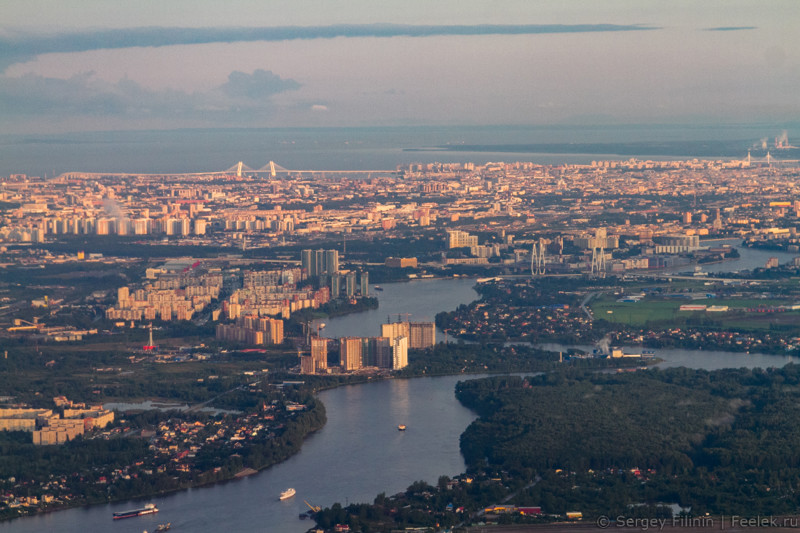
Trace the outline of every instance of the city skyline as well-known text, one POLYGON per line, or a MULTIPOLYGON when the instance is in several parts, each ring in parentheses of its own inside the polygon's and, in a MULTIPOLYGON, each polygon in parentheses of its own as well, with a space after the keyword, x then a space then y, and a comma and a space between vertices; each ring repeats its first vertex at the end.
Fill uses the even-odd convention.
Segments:
POLYGON ((261 4, 243 0, 229 4, 175 2, 165 6, 154 3, 91 2, 67 5, 48 1, 7 3, 1 10, 4 22, 0 30, 0 124, 6 133, 218 127, 329 127, 440 124, 590 124, 797 121, 800 107, 792 93, 800 80, 800 49, 791 24, 798 9, 795 3, 778 1, 763 5, 748 1, 702 3, 617 1, 608 3, 506 2, 501 5, 477 1, 377 5, 356 0, 334 6, 310 1, 261 4))

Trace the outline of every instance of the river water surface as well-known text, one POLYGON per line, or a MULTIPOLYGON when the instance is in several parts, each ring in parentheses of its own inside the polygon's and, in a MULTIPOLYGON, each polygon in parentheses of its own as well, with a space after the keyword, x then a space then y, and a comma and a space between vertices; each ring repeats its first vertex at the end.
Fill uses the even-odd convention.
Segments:
POLYGON ((125 533, 153 531, 158 523, 171 522, 174 530, 197 533, 238 532, 305 532, 313 523, 299 520, 298 515, 307 510, 304 499, 316 505, 329 506, 336 502, 371 502, 378 493, 395 494, 419 479, 435 484, 440 475, 454 475, 464 471, 464 464, 459 448, 459 435, 476 416, 455 400, 454 386, 463 377, 451 376, 402 380, 390 380, 338 388, 321 393, 320 398, 327 408, 328 421, 324 428, 307 439, 300 452, 286 461, 249 478, 150 499, 161 509, 158 514, 112 522, 112 512, 142 506, 145 502, 128 502, 62 511, 0 524, 0 531, 31 533, 49 531, 76 533, 111 531, 125 533), (289 487, 297 489, 297 496, 279 503, 278 494, 289 487), (409 427, 403 432, 397 430, 399 423, 409 427))
MULTIPOLYGON (((720 240, 701 241, 702 246, 718 247, 725 245, 729 245, 737 249, 740 255, 739 258, 728 260, 718 263, 700 265, 700 271, 708 273, 713 276, 716 273, 729 273, 755 269, 764 267, 768 259, 776 257, 781 265, 789 263, 796 257, 800 256, 800 254, 781 251, 768 250, 756 248, 751 248, 742 246, 742 239, 718 239, 720 240)), ((690 266, 685 265, 668 270, 679 271, 691 270, 690 266)))
MULTIPOLYGON (((370 295, 379 298, 379 308, 356 314, 348 315, 326 320, 326 327, 319 331, 321 335, 330 338, 338 338, 346 336, 356 336, 371 337, 380 336, 380 327, 382 323, 409 320, 413 322, 432 322, 438 312, 455 310, 459 305, 469 303, 479 297, 474 289, 475 279, 459 279, 433 279, 415 280, 403 283, 391 283, 380 286, 382 290, 377 290, 372 286, 370 295)), ((437 343, 444 340, 443 333, 437 329, 437 343)))

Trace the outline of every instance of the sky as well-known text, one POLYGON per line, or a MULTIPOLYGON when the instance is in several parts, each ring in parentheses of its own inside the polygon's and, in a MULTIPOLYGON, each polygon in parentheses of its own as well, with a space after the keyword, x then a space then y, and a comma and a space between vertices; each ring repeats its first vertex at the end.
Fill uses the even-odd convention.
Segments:
POLYGON ((124 0, 1 0, 0 5, 0 133, 38 133, 207 127, 315 127, 429 125, 665 124, 791 122, 800 120, 800 31, 800 3, 796 0, 479 0, 124 0))

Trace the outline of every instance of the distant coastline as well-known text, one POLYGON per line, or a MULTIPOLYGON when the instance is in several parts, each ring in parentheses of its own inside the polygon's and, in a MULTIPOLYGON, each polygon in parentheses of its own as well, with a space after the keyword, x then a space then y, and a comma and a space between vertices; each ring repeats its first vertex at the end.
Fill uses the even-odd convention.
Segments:
MULTIPOLYGON (((480 152, 534 154, 557 154, 611 156, 625 157, 632 156, 702 157, 706 158, 711 157, 738 158, 745 159, 749 151, 752 157, 760 158, 766 156, 767 150, 749 148, 753 142, 749 140, 737 141, 684 141, 662 142, 625 142, 603 143, 544 143, 522 144, 477 144, 443 145, 431 147, 409 148, 403 150, 407 152, 480 152)), ((778 159, 800 159, 800 149, 796 148, 770 150, 771 156, 778 159)))
MULTIPOLYGON (((457 163, 496 160, 512 153, 525 154, 519 158, 539 164, 589 164, 593 159, 664 158, 746 158, 750 148, 754 157, 763 157, 762 140, 772 147, 771 137, 786 129, 789 143, 800 138, 800 123, 756 123, 749 124, 597 125, 497 126, 412 126, 341 128, 282 128, 194 129, 23 134, 0 134, 0 175, 22 173, 32 176, 55 176, 69 171, 152 173, 184 173, 222 171, 241 161, 256 169, 271 160, 287 169, 351 170, 389 168, 413 163, 457 163)), ((798 153, 771 149, 771 156, 780 159, 798 159, 798 153)))

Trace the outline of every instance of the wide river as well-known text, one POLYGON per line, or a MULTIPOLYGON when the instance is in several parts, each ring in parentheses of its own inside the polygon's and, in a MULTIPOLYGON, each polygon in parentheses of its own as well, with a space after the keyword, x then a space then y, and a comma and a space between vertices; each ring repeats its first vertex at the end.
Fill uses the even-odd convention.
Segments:
MULTIPOLYGON (((345 336, 380 336, 381 324, 388 321, 409 320, 413 322, 432 322, 438 312, 455 310, 459 305, 472 302, 478 297, 474 289, 475 279, 463 279, 442 280, 428 279, 411 281, 406 283, 394 283, 382 285, 382 290, 376 290, 375 286, 371 286, 371 296, 379 298, 379 308, 358 314, 347 315, 326 321, 326 327, 320 330, 321 335, 330 338, 339 338, 345 336)), ((443 333, 437 329, 436 342, 444 341, 443 333)))
MULTIPOLYGON (((714 247, 726 245, 734 246, 739 251, 740 257, 736 259, 729 260, 718 263, 704 265, 700 265, 702 272, 708 273, 712 276, 716 273, 727 273, 738 272, 746 270, 752 270, 765 267, 767 260, 773 257, 777 258, 781 265, 789 263, 800 254, 787 252, 750 248, 741 246, 742 239, 716 239, 709 241, 700 241, 705 246, 709 246, 714 247)), ((670 270, 677 271, 691 271, 692 267, 684 265, 670 270)))
MULTIPOLYGON (((450 376, 401 380, 389 380, 333 389, 319 394, 327 409, 328 422, 322 430, 308 438, 300 452, 285 462, 245 479, 182 492, 138 502, 125 502, 64 511, 0 523, 0 532, 29 533, 48 531, 63 533, 103 532, 140 533, 144 530, 153 531, 158 523, 171 522, 174 530, 201 533, 228 531, 302 533, 313 524, 297 518, 305 509, 304 499, 316 505, 328 506, 334 503, 371 502, 378 493, 395 494, 417 480, 435 483, 440 475, 452 476, 463 471, 464 464, 458 448, 459 436, 476 415, 456 402, 453 386, 466 376, 450 376), (154 501, 160 509, 159 514, 112 522, 112 512, 141 506, 147 501, 154 501), (297 496, 280 503, 277 494, 290 487, 297 489, 297 496), (408 425, 406 432, 397 431, 397 424, 408 425)), ((411 313, 411 320, 432 319, 435 312, 452 309, 475 298, 472 280, 429 280, 384 285, 384 290, 374 293, 381 301, 379 310, 329 320, 324 332, 330 336, 349 335, 378 335, 379 324, 390 314, 395 321, 398 313, 411 313)), ((750 355, 700 351, 662 350, 656 355, 665 361, 662 366, 681 365, 694 368, 755 367, 781 366, 796 359, 788 356, 750 355)))

